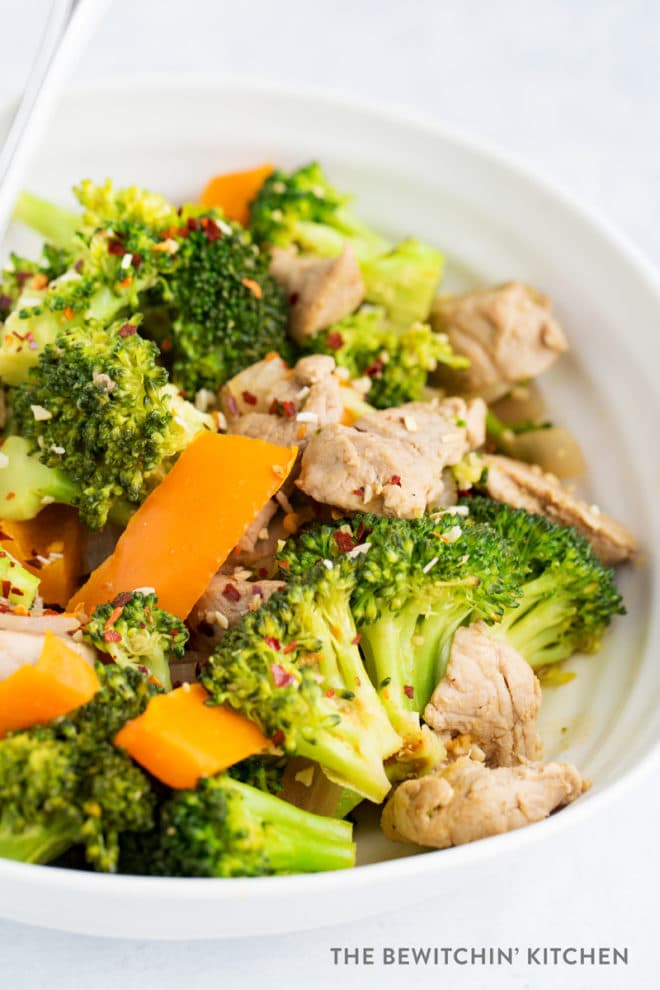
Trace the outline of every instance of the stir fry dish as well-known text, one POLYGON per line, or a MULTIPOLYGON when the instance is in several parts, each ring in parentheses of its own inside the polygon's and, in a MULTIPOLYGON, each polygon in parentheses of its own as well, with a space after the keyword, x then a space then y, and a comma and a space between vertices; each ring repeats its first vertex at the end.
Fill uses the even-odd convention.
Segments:
POLYGON ((579 797, 590 785, 568 762, 545 762, 536 723, 543 691, 572 679, 565 660, 598 651, 613 618, 625 612, 612 569, 635 557, 635 537, 567 484, 586 470, 582 451, 567 428, 550 423, 536 379, 567 351, 568 341, 544 294, 517 280, 459 295, 441 294, 443 257, 436 247, 410 237, 397 242, 372 228, 316 162, 289 172, 269 166, 214 177, 197 201, 177 206, 147 189, 84 181, 74 190, 80 207, 73 212, 24 192, 15 216, 44 239, 35 259, 11 255, 0 284, 0 857, 27 863, 170 877, 249 877, 342 869, 355 865, 353 811, 364 801, 381 807, 381 826, 388 839, 441 850, 540 821, 579 797))

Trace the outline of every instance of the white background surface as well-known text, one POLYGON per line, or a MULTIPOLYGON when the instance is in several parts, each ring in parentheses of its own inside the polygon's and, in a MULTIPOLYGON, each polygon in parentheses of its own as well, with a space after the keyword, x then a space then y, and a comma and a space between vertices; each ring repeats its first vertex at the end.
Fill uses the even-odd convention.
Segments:
MULTIPOLYGON (((521 0, 337 0, 327 6, 299 0, 186 1, 116 0, 76 71, 77 83, 143 74, 257 78, 316 87, 426 115, 498 147, 561 184, 615 221, 660 265, 660 58, 660 6, 651 0, 534 3, 521 0)), ((601 820, 593 819, 559 839, 530 847, 443 890, 426 890, 427 903, 415 911, 397 912, 395 890, 383 916, 362 923, 305 934, 228 942, 159 944, 74 937, 0 922, 0 989, 107 990, 233 987, 363 987, 440 986, 455 988, 563 986, 583 990, 660 987, 657 957, 657 890, 660 873, 657 839, 660 813, 656 771, 635 782, 601 820), (519 946, 521 955, 511 968, 333 967, 330 946, 375 946, 377 959, 383 946, 519 946), (527 945, 628 947, 629 968, 526 967, 524 957, 527 945)), ((2 1, 3 57, 0 63, 0 98, 10 97, 25 79, 46 0, 2 1)), ((566 244, 567 263, 581 264, 566 244)))

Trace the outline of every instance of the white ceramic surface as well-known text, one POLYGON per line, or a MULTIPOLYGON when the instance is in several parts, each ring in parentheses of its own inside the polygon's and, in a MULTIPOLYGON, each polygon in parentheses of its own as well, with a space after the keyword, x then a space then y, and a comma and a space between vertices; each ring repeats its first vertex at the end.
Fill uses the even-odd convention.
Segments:
POLYGON ((359 831, 360 860, 371 864, 342 874, 257 880, 205 881, 100 876, 0 862, 0 916, 73 931, 139 937, 196 937, 264 933, 313 927, 378 911, 386 892, 395 885, 400 906, 420 898, 419 878, 475 868, 487 857, 511 855, 521 844, 553 834, 588 814, 603 814, 604 804, 649 756, 660 734, 660 676, 653 655, 657 647, 657 588, 650 560, 658 539, 658 513, 653 502, 660 475, 654 436, 660 410, 651 376, 660 356, 657 331, 660 314, 660 289, 652 271, 629 245, 566 199, 501 158, 436 129, 328 101, 242 87, 152 89, 131 87, 69 95, 54 122, 29 183, 34 190, 62 199, 78 177, 111 175, 118 183, 142 182, 178 199, 193 196, 210 173, 270 158, 287 165, 319 157, 339 186, 356 191, 363 216, 397 235, 412 233, 437 243, 449 256, 448 284, 454 288, 516 276, 540 287, 553 298, 573 346, 572 355, 547 377, 546 390, 555 419, 570 424, 583 442, 593 467, 589 494, 643 535, 646 565, 621 575, 630 617, 618 622, 601 655, 572 663, 579 677, 560 691, 546 691, 541 722, 547 753, 573 759, 595 782, 591 793, 545 823, 499 838, 453 850, 375 862, 405 851, 389 844, 369 825, 359 831))

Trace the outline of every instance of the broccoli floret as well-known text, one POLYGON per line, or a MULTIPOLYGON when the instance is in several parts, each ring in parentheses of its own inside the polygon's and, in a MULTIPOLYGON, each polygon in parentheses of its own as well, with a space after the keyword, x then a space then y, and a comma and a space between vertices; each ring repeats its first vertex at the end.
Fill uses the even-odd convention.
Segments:
POLYGON ((355 582, 351 569, 339 562, 330 569, 319 563, 255 611, 247 613, 236 627, 226 632, 200 677, 215 703, 232 705, 261 727, 287 754, 297 754, 317 761, 331 780, 353 789, 373 801, 381 802, 390 787, 382 762, 401 746, 364 668, 357 643, 359 638, 348 606, 355 582))
POLYGON ((270 352, 277 351, 286 360, 292 356, 292 345, 287 335, 288 309, 284 292, 268 271, 269 256, 252 243, 250 235, 237 224, 229 224, 213 214, 188 217, 185 236, 182 237, 172 273, 162 281, 162 301, 170 306, 172 311, 171 333, 160 343, 166 357, 172 361, 172 378, 187 396, 203 388, 215 390, 245 367, 260 360, 270 352))
POLYGON ((176 242, 167 238, 171 224, 177 221, 177 212, 162 197, 136 187, 115 191, 109 181, 100 187, 86 181, 75 191, 86 211, 76 220, 73 214, 28 195, 19 206, 19 215, 59 245, 48 249, 49 268, 41 268, 37 284, 33 278, 26 281, 6 318, 0 348, 0 379, 10 385, 22 385, 45 346, 53 343, 62 330, 85 327, 90 320, 107 323, 137 307, 141 296, 172 268, 176 242), (53 262, 56 257, 60 259, 59 271, 53 262))
POLYGON ((143 667, 150 671, 167 691, 171 689, 171 682, 169 664, 170 659, 183 657, 189 634, 185 624, 178 618, 158 607, 156 594, 133 591, 118 595, 112 602, 97 607, 84 629, 84 639, 100 653, 109 655, 116 664, 143 667))
POLYGON ((24 387, 16 391, 12 408, 16 430, 31 442, 45 466, 64 470, 80 491, 75 500, 82 519, 92 528, 101 528, 116 500, 138 503, 147 495, 155 472, 159 471, 203 429, 212 427, 212 420, 178 397, 175 388, 167 383, 167 372, 157 364, 157 346, 138 335, 138 317, 128 323, 117 322, 109 327, 89 321, 85 327, 75 326, 59 334, 55 342, 44 348, 24 387))
POLYGON ((130 831, 142 832, 152 829, 154 800, 148 778, 124 753, 114 748, 111 741, 115 733, 128 719, 139 716, 156 687, 136 671, 97 665, 101 688, 90 702, 69 715, 26 731, 12 734, 0 742, 0 856, 29 863, 48 863, 73 846, 83 845, 87 861, 97 870, 113 872, 117 869, 120 835, 130 831))
POLYGON ((44 506, 53 502, 70 505, 75 504, 80 494, 79 486, 60 468, 46 466, 32 450, 33 446, 27 439, 12 434, 2 442, 1 452, 7 460, 4 469, 0 470, 0 502, 3 518, 13 520, 25 520, 34 518, 44 506))
POLYGON ((354 216, 349 206, 350 198, 337 192, 332 186, 316 162, 290 173, 277 170, 268 177, 250 207, 250 228, 256 241, 263 246, 296 247, 302 251, 330 257, 340 254, 346 242, 350 242, 356 252, 365 285, 365 297, 368 302, 384 306, 391 320, 403 326, 426 319, 442 273, 443 256, 433 247, 409 238, 396 245, 380 235, 354 216))
POLYGON ((0 547, 0 596, 12 605, 21 605, 29 610, 34 603, 39 588, 39 578, 28 571, 8 552, 0 547))
POLYGON ((136 856, 133 849, 129 862, 141 872, 170 876, 223 877, 252 876, 323 871, 347 868, 355 864, 355 851, 350 823, 311 814, 223 773, 222 775, 201 780, 194 791, 180 791, 161 806, 157 837, 144 836, 143 856, 136 856))
POLYGON ((468 363, 466 359, 454 353, 446 335, 433 333, 429 325, 416 322, 402 329, 388 319, 384 308, 367 306, 333 325, 327 330, 306 339, 305 348, 313 353, 324 353, 333 356, 338 366, 346 368, 354 379, 366 376, 371 379, 371 386, 366 396, 367 401, 376 408, 398 406, 421 398, 428 374, 441 363, 454 367, 465 367, 468 363))
POLYGON ((505 609, 502 619, 493 629, 493 634, 505 638, 536 669, 564 660, 576 652, 594 653, 599 650, 602 638, 614 615, 626 613, 615 583, 614 571, 600 562, 586 539, 573 528, 555 524, 545 518, 488 498, 476 496, 464 499, 473 522, 490 526, 509 545, 522 589, 519 605, 505 609))
POLYGON ((427 770, 437 755, 420 725, 420 715, 446 668, 454 633, 459 626, 478 618, 491 622, 500 619, 505 607, 517 601, 517 585, 507 564, 508 554, 504 541, 488 526, 465 526, 461 515, 442 513, 411 521, 364 515, 333 525, 313 524, 287 543, 278 558, 284 575, 298 576, 321 558, 332 560, 350 554, 355 575, 351 607, 367 669, 393 725, 406 744, 397 758, 395 773, 405 771, 408 764, 427 770))

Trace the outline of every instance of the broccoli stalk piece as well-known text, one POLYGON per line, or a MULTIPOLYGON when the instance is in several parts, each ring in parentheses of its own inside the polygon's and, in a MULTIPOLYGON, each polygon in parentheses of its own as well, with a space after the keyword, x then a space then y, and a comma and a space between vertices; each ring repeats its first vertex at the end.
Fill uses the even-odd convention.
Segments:
POLYGON ((30 573, 8 552, 0 547, 0 590, 2 597, 12 605, 21 605, 29 610, 34 603, 39 588, 39 578, 30 573))
POLYGON ((391 769, 393 777, 412 769, 429 770, 439 758, 436 740, 420 726, 420 715, 446 668, 453 635, 459 626, 478 617, 490 622, 499 619, 505 607, 517 601, 517 586, 506 563, 508 557, 505 542, 486 526, 463 527, 461 517, 447 512, 412 521, 363 515, 337 525, 312 525, 286 544, 279 558, 284 573, 295 577, 321 558, 333 560, 350 553, 355 576, 350 606, 359 634, 365 665, 395 730, 403 737, 404 745, 391 769))
POLYGON ((338 366, 346 368, 354 379, 366 376, 371 380, 371 386, 366 396, 367 401, 376 408, 387 408, 420 399, 429 373, 440 363, 453 367, 465 367, 468 363, 466 359, 454 353, 446 335, 433 333, 429 325, 417 322, 403 328, 389 320, 383 307, 366 307, 334 324, 327 330, 306 339, 305 346, 311 353, 324 353, 333 356, 338 366))
POLYGON ((202 779, 194 791, 179 791, 161 807, 156 837, 144 836, 143 841, 128 845, 127 866, 135 871, 170 876, 215 877, 260 876, 344 869, 354 865, 355 855, 351 824, 305 812, 270 794, 237 780, 225 773, 215 777, 202 779))
POLYGON ((0 501, 3 518, 11 520, 25 520, 34 518, 44 506, 53 502, 70 505, 75 504, 80 492, 79 487, 66 473, 59 468, 45 466, 32 451, 32 444, 22 437, 11 435, 3 441, 1 452, 6 459, 5 468, 0 471, 0 501))
POLYGON ((120 836, 127 832, 145 832, 153 827, 154 798, 148 778, 125 754, 113 747, 111 739, 124 722, 139 715, 156 689, 138 671, 98 665, 97 670, 101 684, 100 690, 91 702, 67 716, 23 732, 13 733, 0 742, 0 857, 31 863, 48 863, 74 846, 83 846, 88 863, 98 870, 114 872, 118 866, 120 836))
POLYGON ((74 499, 84 522, 93 529, 102 527, 113 505, 121 499, 136 504, 142 501, 178 452, 184 449, 199 431, 213 427, 213 420, 176 395, 176 389, 167 383, 167 372, 157 364, 157 347, 137 334, 139 317, 128 323, 118 322, 108 327, 90 322, 84 327, 74 326, 61 333, 42 351, 26 385, 14 394, 13 427, 31 443, 45 467, 63 470, 79 490, 74 499))
POLYGON ((52 203, 27 191, 22 191, 18 197, 14 208, 13 219, 29 227, 44 237, 47 242, 60 247, 68 248, 73 244, 76 233, 81 228, 81 216, 73 211, 52 203))
POLYGON ((596 653, 600 648, 602 638, 614 615, 626 613, 615 583, 614 570, 599 561, 587 540, 573 528, 558 525, 545 518, 484 497, 476 496, 464 499, 474 523, 488 525, 504 539, 511 549, 523 592, 517 607, 507 607, 492 634, 507 639, 536 670, 563 660, 577 652, 596 653))
POLYGON ((110 656, 115 663, 122 665, 132 665, 145 668, 153 674, 165 690, 171 690, 171 682, 169 664, 171 658, 183 658, 189 634, 187 628, 181 620, 158 607, 156 594, 134 591, 121 594, 111 602, 97 607, 84 629, 83 635, 86 642, 99 652, 110 656))
POLYGON ((263 246, 297 247, 301 251, 331 257, 340 254, 346 242, 350 242, 356 252, 365 284, 367 302, 385 306, 391 320, 403 326, 426 319, 442 273, 443 256, 430 246, 408 238, 396 246, 353 215, 348 197, 337 192, 329 182, 318 164, 311 163, 291 173, 276 170, 266 180, 250 207, 250 228, 257 243, 263 246))
POLYGON ((381 802, 390 787, 382 762, 400 747, 400 739, 393 729, 366 673, 357 644, 359 638, 348 607, 354 581, 350 568, 339 565, 328 570, 323 564, 316 565, 300 580, 291 582, 255 612, 248 612, 236 627, 226 632, 200 677, 215 704, 228 704, 244 713, 289 754, 303 755, 319 763, 329 778, 376 802, 381 802))

